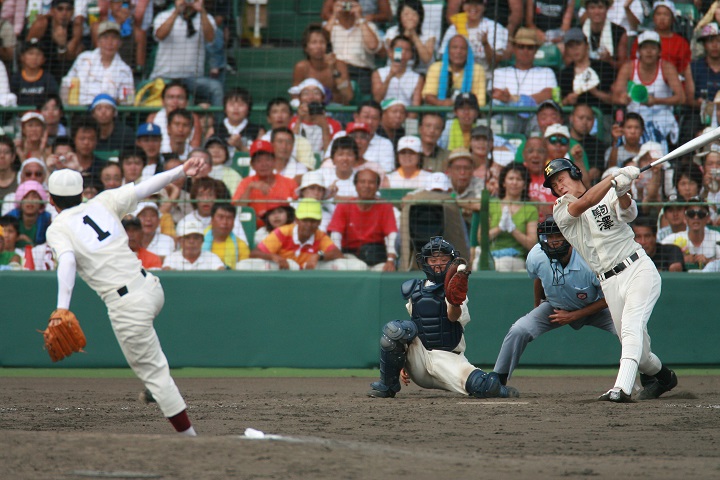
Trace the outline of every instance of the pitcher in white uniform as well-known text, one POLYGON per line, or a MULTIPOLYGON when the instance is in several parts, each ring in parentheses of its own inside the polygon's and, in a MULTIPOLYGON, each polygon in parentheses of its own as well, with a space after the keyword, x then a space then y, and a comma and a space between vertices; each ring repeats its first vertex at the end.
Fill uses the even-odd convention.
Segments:
POLYGON ((139 200, 157 192, 169 183, 186 175, 194 177, 205 164, 202 159, 194 158, 173 169, 156 175, 137 185, 131 184, 105 191, 86 203, 82 203, 83 180, 79 172, 68 169, 54 171, 49 180, 50 203, 60 212, 47 231, 47 242, 51 247, 57 261, 58 290, 57 309, 69 309, 76 273, 100 296, 106 305, 113 330, 128 363, 177 431, 193 437, 196 433, 187 415, 186 405, 170 374, 167 361, 152 323, 164 305, 164 292, 157 278, 143 269, 140 261, 128 246, 128 238, 121 223, 122 218, 136 209, 139 200))
POLYGON ((620 337, 622 349, 619 371, 614 387, 598 399, 620 403, 633 401, 631 397, 636 375, 639 370, 644 388, 637 397, 641 400, 656 398, 677 386, 677 378, 674 372, 663 365, 659 358, 651 352, 647 324, 661 291, 661 279, 654 264, 634 238, 633 229, 627 224, 637 217, 637 205, 628 193, 640 172, 637 167, 623 167, 588 190, 582 183, 580 170, 568 159, 561 158, 553 160, 546 165, 544 186, 551 189, 558 198, 553 209, 553 216, 563 235, 580 254, 598 277, 616 329, 620 337))

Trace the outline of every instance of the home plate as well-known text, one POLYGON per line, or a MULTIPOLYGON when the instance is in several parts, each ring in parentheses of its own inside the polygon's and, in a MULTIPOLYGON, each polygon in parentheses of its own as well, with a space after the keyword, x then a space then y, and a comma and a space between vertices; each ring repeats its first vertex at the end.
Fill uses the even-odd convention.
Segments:
POLYGON ((526 405, 530 402, 500 402, 492 401, 494 402, 486 401, 480 401, 474 402, 466 401, 462 401, 457 404, 466 405, 521 405, 526 405))
POLYGON ((105 471, 83 470, 71 471, 70 473, 72 475, 83 477, 100 478, 116 478, 147 479, 162 478, 163 475, 143 472, 119 471, 105 471))

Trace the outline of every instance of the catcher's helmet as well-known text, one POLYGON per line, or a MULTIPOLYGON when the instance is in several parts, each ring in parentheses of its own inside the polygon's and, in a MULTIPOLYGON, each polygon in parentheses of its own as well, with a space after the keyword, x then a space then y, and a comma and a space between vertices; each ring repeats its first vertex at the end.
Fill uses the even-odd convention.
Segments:
POLYGON ((416 253, 416 261, 419 267, 423 270, 426 275, 427 279, 437 284, 443 283, 447 272, 453 260, 459 256, 453 245, 447 241, 441 236, 431 237, 429 242, 424 245, 420 253, 416 253), (451 258, 441 272, 436 272, 433 267, 429 265, 428 258, 439 254, 451 255, 451 258))
POLYGON ((561 245, 555 248, 551 247, 548 240, 548 236, 552 234, 562 234, 558 226, 551 215, 548 215, 544 221, 538 223, 537 232, 538 240, 542 250, 547 255, 550 260, 560 260, 567 254, 571 246, 569 242, 563 237, 563 241, 561 245))
MULTIPOLYGON (((568 170, 571 178, 575 180, 582 180, 582 172, 571 160, 564 158, 558 158, 550 161, 544 168, 544 174, 545 180, 543 184, 544 187, 552 189, 551 184, 551 177, 556 174, 562 171, 568 170)), ((553 189, 553 195, 557 196, 553 189)))

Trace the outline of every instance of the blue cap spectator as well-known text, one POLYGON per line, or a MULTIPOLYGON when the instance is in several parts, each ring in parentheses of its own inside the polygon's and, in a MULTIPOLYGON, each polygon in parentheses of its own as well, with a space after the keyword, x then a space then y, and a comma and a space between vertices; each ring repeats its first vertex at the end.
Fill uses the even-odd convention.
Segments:
POLYGON ((161 129, 158 125, 151 123, 144 123, 139 126, 136 133, 136 138, 145 137, 161 137, 162 135, 161 129))
POLYGON ((102 104, 106 104, 110 105, 116 109, 117 109, 117 104, 114 98, 110 94, 102 93, 95 96, 93 100, 88 109, 90 111, 94 110, 95 107, 102 104))

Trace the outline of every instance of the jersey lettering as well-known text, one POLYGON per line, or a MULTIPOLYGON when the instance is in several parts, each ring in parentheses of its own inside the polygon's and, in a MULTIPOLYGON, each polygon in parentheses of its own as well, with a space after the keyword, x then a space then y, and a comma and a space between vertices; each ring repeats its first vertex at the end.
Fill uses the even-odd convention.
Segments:
POLYGON ((604 204, 599 204, 596 208, 591 210, 591 212, 600 231, 612 229, 611 228, 615 225, 609 213, 608 207, 604 204))
POLYGON ((83 218, 83 223, 90 226, 97 233, 98 237, 97 236, 98 241, 103 241, 111 235, 108 231, 103 231, 87 214, 83 218))

